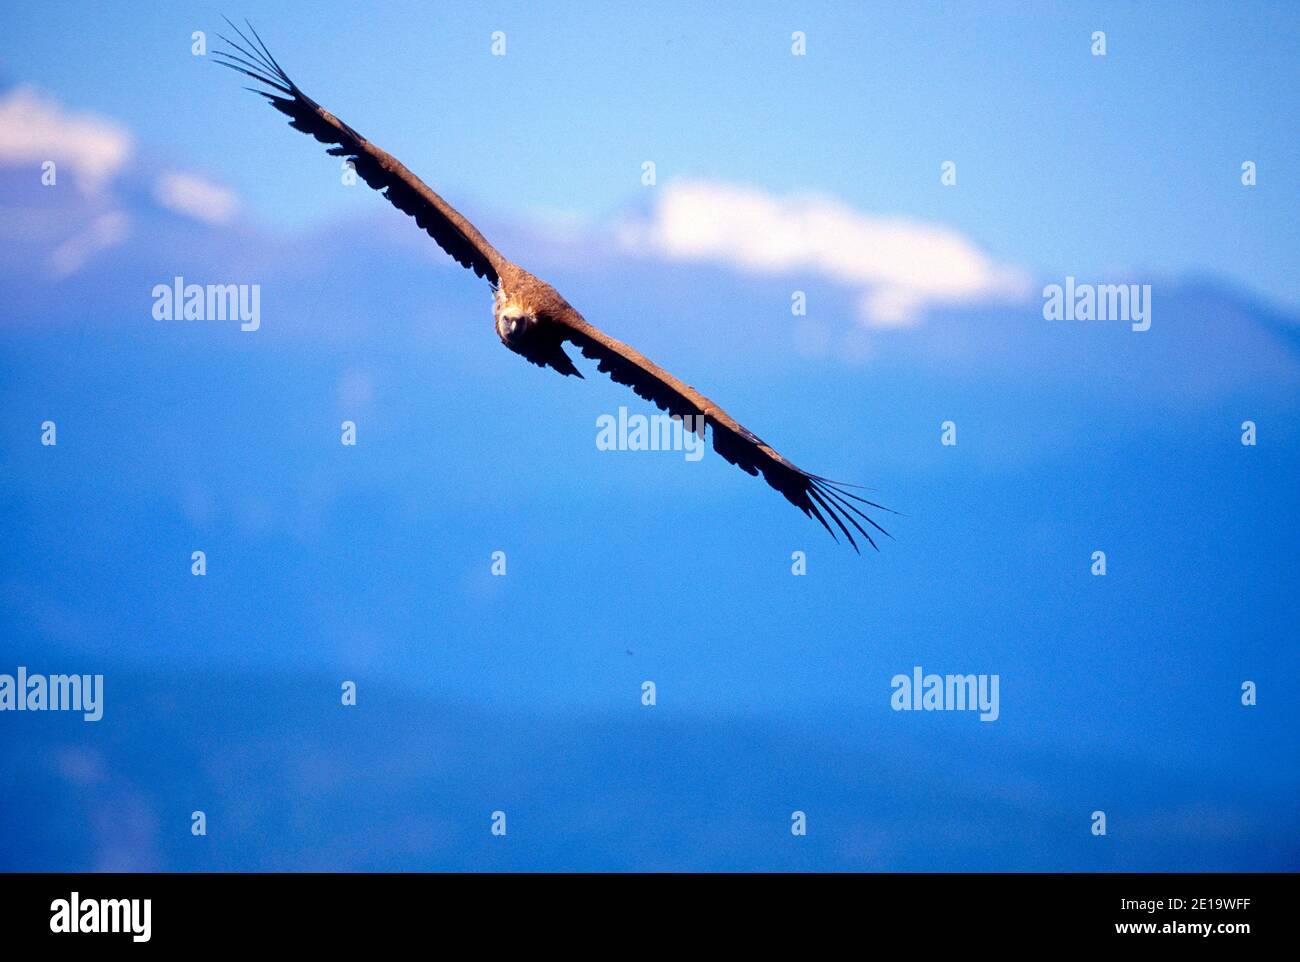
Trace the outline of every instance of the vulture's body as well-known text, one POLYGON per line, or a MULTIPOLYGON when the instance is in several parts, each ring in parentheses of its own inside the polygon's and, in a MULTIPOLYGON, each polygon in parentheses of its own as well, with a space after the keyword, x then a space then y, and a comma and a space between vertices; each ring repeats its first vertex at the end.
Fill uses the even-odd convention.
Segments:
POLYGON ((833 522, 856 550, 858 546, 846 521, 875 548, 875 541, 857 519, 863 520, 877 532, 888 534, 857 505, 887 510, 848 491, 845 486, 801 470, 728 415, 722 408, 627 345, 591 325, 551 286, 502 256, 465 218, 396 159, 373 144, 303 93, 279 66, 250 25, 251 39, 236 28, 243 45, 221 37, 233 50, 215 53, 220 62, 270 88, 254 90, 290 119, 290 125, 329 145, 328 154, 346 157, 369 186, 381 191, 393 205, 413 217, 453 259, 490 283, 494 293, 493 310, 496 334, 507 348, 535 364, 571 376, 583 377, 564 348, 567 343, 598 362, 598 369, 675 417, 700 415, 712 429, 714 449, 724 458, 752 475, 759 474, 797 508, 818 520, 834 538, 833 522))

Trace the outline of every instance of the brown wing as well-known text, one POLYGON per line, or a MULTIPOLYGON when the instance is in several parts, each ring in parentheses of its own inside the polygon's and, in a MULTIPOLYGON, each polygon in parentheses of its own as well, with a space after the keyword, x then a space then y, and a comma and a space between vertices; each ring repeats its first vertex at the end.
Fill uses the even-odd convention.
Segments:
POLYGON ((291 126, 333 146, 327 154, 349 158, 366 184, 382 192, 395 207, 411 216, 457 262, 497 286, 503 265, 508 263, 463 216, 392 156, 370 142, 307 96, 286 75, 249 24, 255 43, 233 24, 229 24, 244 42, 242 46, 221 35, 232 51, 213 51, 217 61, 273 89, 274 93, 247 87, 267 99, 276 109, 289 117, 291 126))
POLYGON ((636 350, 599 330, 571 310, 552 320, 562 326, 564 339, 573 343, 586 357, 598 360, 598 369, 674 416, 702 415, 713 430, 714 451, 751 475, 761 474, 767 483, 808 516, 816 518, 838 542, 838 538, 826 519, 833 521, 856 551, 859 546, 845 523, 846 519, 876 549, 876 541, 857 521, 859 517, 881 534, 889 535, 854 502, 884 511, 890 510, 843 489, 847 486, 804 471, 778 453, 708 398, 651 362, 636 350))

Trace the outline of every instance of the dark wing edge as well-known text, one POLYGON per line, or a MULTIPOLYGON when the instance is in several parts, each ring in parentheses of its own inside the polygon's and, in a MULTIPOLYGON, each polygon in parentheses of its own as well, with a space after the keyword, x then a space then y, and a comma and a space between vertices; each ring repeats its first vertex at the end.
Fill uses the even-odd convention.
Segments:
POLYGON ((228 23, 244 43, 240 44, 218 33, 219 38, 232 49, 213 51, 213 60, 254 80, 271 89, 245 88, 266 98, 274 108, 289 117, 290 126, 332 146, 327 154, 347 158, 364 181, 385 196, 398 209, 411 216, 454 260, 497 287, 502 267, 508 263, 461 214, 388 153, 374 145, 307 96, 280 67, 249 22, 245 21, 252 39, 227 19, 228 23))
POLYGON ((864 511, 858 504, 893 514, 898 513, 845 489, 858 486, 833 481, 798 468, 695 389, 669 374, 626 344, 616 340, 578 316, 557 320, 564 328, 564 339, 574 344, 584 356, 597 361, 598 370, 609 375, 614 382, 631 387, 636 394, 673 416, 702 415, 713 430, 713 449, 723 458, 751 475, 761 475, 766 482, 809 517, 819 521, 837 543, 839 539, 831 523, 837 527, 857 553, 861 552, 847 521, 877 552, 879 548, 871 533, 859 523, 859 518, 879 534, 893 537, 864 511))

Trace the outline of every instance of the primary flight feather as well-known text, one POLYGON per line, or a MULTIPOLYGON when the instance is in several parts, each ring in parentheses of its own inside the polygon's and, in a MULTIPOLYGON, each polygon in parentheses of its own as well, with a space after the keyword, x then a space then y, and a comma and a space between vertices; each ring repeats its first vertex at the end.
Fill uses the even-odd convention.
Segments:
POLYGON ((889 534, 858 505, 889 511, 845 489, 849 486, 801 470, 726 413, 722 408, 633 349, 587 322, 554 288, 501 255, 468 220, 391 155, 371 143, 305 94, 285 73, 250 24, 251 38, 231 23, 242 43, 220 37, 232 49, 213 52, 217 61, 257 81, 267 89, 251 89, 288 117, 291 126, 330 146, 327 153, 349 159, 360 177, 423 228, 453 259, 490 283, 494 293, 494 318, 497 335, 505 346, 534 364, 582 378, 563 346, 569 342, 586 357, 596 360, 598 369, 675 417, 690 416, 711 427, 715 452, 751 475, 761 474, 767 483, 808 516, 817 519, 838 542, 832 522, 858 551, 851 525, 875 549, 877 543, 859 519, 880 534, 889 534))

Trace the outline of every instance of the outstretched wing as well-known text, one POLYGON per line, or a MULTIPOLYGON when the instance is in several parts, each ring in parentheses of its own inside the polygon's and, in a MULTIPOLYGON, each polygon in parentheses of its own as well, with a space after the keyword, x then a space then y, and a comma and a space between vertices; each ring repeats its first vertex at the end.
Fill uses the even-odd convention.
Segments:
POLYGON ((886 512, 891 510, 845 490, 847 486, 801 470, 752 433, 711 400, 651 362, 633 348, 604 333, 573 312, 562 316, 551 319, 562 327, 564 339, 573 343, 586 357, 598 360, 598 368, 618 383, 630 386, 636 394, 675 416, 702 415, 713 430, 713 447, 721 457, 752 475, 761 474, 767 483, 808 516, 816 518, 838 542, 827 518, 836 525, 856 551, 859 547, 845 521, 852 525, 874 549, 878 547, 872 535, 857 520, 861 519, 880 534, 889 534, 863 511, 859 504, 886 512))
POLYGON ((333 146, 326 153, 349 158, 362 179, 373 188, 380 190, 395 207, 411 216, 456 261, 496 286, 506 261, 462 215, 391 155, 374 145, 303 93, 280 67, 249 23, 252 40, 230 23, 244 44, 220 37, 232 50, 214 51, 213 57, 220 63, 250 77, 271 90, 247 88, 267 99, 276 109, 289 117, 291 126, 333 146))

